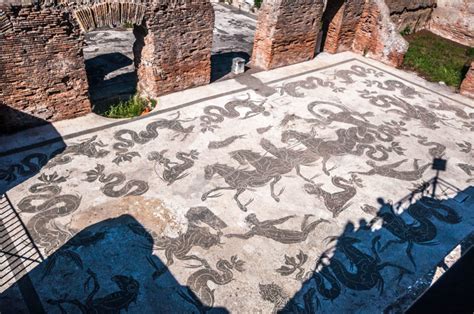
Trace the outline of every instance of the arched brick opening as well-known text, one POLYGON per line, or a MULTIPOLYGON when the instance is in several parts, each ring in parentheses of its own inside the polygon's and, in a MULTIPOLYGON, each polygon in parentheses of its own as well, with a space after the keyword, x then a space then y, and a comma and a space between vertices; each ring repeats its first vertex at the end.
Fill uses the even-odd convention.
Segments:
MULTIPOLYGON (((76 117, 90 112, 91 108, 88 93, 88 85, 83 54, 84 32, 102 26, 111 26, 127 21, 139 25, 135 31, 137 38, 135 62, 139 80, 138 91, 145 96, 154 97, 196 86, 210 83, 212 37, 214 22, 214 12, 209 0, 177 0, 135 1, 97 1, 91 4, 89 0, 78 0, 78 2, 60 2, 56 5, 51 1, 28 4, 0 3, 0 70, 3 74, 0 78, 0 104, 48 121, 54 121, 76 117)), ((11 121, 18 126, 31 126, 35 123, 26 124, 22 121, 11 121)))

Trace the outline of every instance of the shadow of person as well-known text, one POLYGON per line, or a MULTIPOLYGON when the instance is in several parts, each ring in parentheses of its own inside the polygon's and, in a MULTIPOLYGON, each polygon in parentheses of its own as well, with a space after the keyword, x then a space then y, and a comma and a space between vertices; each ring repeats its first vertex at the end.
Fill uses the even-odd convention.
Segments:
POLYGON ((66 146, 60 134, 51 123, 43 119, 15 109, 0 102, 0 196, 9 190, 27 180, 40 172, 42 168, 46 166, 51 159, 65 151, 66 146), (31 141, 32 135, 41 134, 41 138, 46 140, 46 146, 42 146, 31 141))
MULTIPOLYGON (((401 297, 409 300, 412 296, 405 297, 404 293, 409 293, 408 287, 434 269, 441 260, 459 243, 472 233, 472 212, 474 201, 474 189, 469 187, 461 192, 458 188, 455 195, 446 199, 431 198, 425 189, 416 189, 399 201, 394 203, 381 197, 377 198, 379 209, 366 204, 361 209, 374 218, 369 221, 361 218, 356 226, 352 221, 346 224, 342 233, 325 239, 327 248, 303 276, 302 287, 278 312, 283 313, 313 313, 319 310, 326 312, 343 311, 368 311, 375 310, 408 308, 411 304, 397 304, 401 297), (456 202, 463 193, 470 197, 462 197, 463 203, 456 202), (461 211, 470 217, 461 217, 461 211), (356 309, 355 303, 362 307, 356 309)), ((438 186, 444 183, 437 177, 436 182, 438 186)), ((299 265, 300 270, 304 265, 299 265)))
POLYGON ((78 233, 53 254, 0 295, 0 307, 3 313, 20 313, 24 312, 39 313, 79 313, 119 313, 124 310, 133 313, 203 313, 207 312, 226 313, 225 308, 212 308, 204 305, 189 287, 180 284, 160 258, 153 254, 149 241, 152 237, 136 219, 129 215, 123 215, 117 218, 109 219, 90 226, 78 233))

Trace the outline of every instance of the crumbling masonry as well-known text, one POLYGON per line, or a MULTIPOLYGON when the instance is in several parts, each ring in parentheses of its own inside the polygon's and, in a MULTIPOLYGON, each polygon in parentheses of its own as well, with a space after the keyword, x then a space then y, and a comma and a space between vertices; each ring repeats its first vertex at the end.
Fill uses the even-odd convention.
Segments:
POLYGON ((126 22, 134 24, 134 32, 137 39, 134 48, 135 62, 138 78, 138 91, 145 96, 156 97, 163 94, 210 83, 210 62, 214 21, 214 12, 209 0, 165 0, 139 3, 125 2, 90 2, 86 0, 81 2, 27 4, 23 3, 4 5, 0 8, 0 131, 10 131, 38 124, 38 121, 54 121, 76 117, 90 112, 91 108, 88 95, 88 85, 82 49, 84 45, 84 33, 99 27, 108 26, 113 27, 126 22))
MULTIPOLYGON (((210 80, 212 37, 214 25, 214 13, 210 0, 70 0, 14 0, 0 3, 0 133, 48 122, 76 117, 90 112, 89 90, 83 57, 84 33, 105 26, 113 27, 127 22, 134 24, 135 43, 133 48, 138 80, 138 92, 144 96, 154 97, 196 86, 208 84, 210 80)), ((321 33, 324 51, 332 53, 347 51, 353 51, 395 66, 401 65, 408 44, 398 33, 406 27, 416 30, 430 27, 455 40, 465 39, 472 44, 472 38, 462 35, 471 33, 474 16, 467 8, 468 0, 460 0, 466 9, 457 10, 464 15, 456 20, 455 26, 447 25, 446 18, 454 9, 453 4, 445 4, 446 0, 264 0, 259 14, 251 65, 267 70, 312 59, 315 55, 318 38, 321 33)))

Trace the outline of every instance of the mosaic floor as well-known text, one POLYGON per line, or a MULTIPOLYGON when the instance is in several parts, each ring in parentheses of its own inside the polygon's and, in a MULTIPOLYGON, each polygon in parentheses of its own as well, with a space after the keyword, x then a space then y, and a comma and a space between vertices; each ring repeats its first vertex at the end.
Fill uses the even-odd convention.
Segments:
MULTIPOLYGON (((67 148, 55 143, 0 158, 0 182, 39 250, 46 260, 29 272, 29 280, 45 312, 113 311, 127 310, 132 313, 228 311, 238 313, 269 313, 284 310, 292 313, 379 312, 391 305, 443 259, 445 255, 474 230, 474 169, 473 156, 474 106, 466 99, 464 103, 407 81, 361 60, 351 59, 323 68, 265 83, 270 95, 265 97, 250 89, 205 99, 185 108, 165 110, 131 123, 115 125, 66 140, 67 148), (447 159, 447 167, 436 180, 432 164, 435 159, 447 159)), ((24 311, 21 284, 14 284, 1 294, 0 305, 13 311, 24 311)))

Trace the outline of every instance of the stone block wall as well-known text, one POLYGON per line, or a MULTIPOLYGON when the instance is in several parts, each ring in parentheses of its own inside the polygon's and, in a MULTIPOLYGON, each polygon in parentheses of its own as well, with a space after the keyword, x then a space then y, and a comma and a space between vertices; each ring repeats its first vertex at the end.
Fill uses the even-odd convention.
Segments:
POLYGON ((411 32, 415 32, 429 27, 430 20, 433 10, 436 6, 436 0, 385 0, 386 3, 390 10, 390 15, 399 32, 407 30, 411 32))
POLYGON ((141 94, 153 97, 180 90, 209 83, 211 74, 211 56, 214 22, 214 11, 210 2, 203 0, 185 1, 181 0, 162 5, 154 5, 148 7, 143 26, 135 28, 134 32, 137 39, 134 49, 136 66, 139 80, 138 89, 141 94))
POLYGON ((0 127, 0 132, 13 131, 17 129, 36 125, 42 121, 52 121, 71 118, 88 113, 91 109, 88 97, 88 85, 82 52, 82 41, 78 26, 72 23, 68 13, 51 7, 42 9, 31 6, 27 7, 10 6, 0 9, 3 14, 0 20, 0 102, 3 123, 0 127))
POLYGON ((254 46, 252 57, 252 65, 258 67, 265 69, 271 69, 283 66, 297 63, 309 60, 313 58, 315 54, 317 37, 320 29, 321 20, 325 5, 323 0, 265 0, 259 12, 259 16, 255 35, 254 46))
POLYGON ((461 85, 460 92, 464 95, 474 99, 474 62, 472 62, 469 70, 466 76, 461 85))
POLYGON ((474 0, 437 0, 437 6, 433 12, 429 28, 434 33, 457 42, 461 44, 473 47, 474 45, 474 0))

